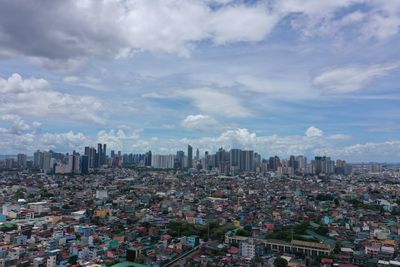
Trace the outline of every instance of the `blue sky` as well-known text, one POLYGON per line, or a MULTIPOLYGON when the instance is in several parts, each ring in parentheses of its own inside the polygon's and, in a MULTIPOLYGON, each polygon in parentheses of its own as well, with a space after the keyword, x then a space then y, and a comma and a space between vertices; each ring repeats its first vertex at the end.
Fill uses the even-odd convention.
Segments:
POLYGON ((326 155, 351 161, 379 161, 398 162, 400 157, 400 49, 400 2, 396 0, 345 0, 331 1, 309 0, 305 1, 285 0, 248 1, 210 0, 183 1, 177 0, 152 1, 138 0, 110 1, 38 1, 27 4, 20 1, 3 1, 0 6, 0 148, 3 154, 48 149, 66 152, 105 141, 110 148, 127 152, 142 152, 150 149, 156 153, 173 153, 189 144, 211 152, 221 146, 256 149, 265 157, 276 154, 284 158, 291 154, 326 155))

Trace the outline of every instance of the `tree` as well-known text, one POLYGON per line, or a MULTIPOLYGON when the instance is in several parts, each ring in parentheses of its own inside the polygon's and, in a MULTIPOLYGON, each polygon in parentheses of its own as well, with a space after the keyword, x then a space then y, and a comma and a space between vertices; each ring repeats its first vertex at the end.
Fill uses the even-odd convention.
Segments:
POLYGON ((249 237, 251 234, 250 232, 244 229, 240 229, 235 233, 239 236, 249 237))
POLYGON ((275 259, 273 263, 275 267, 284 267, 288 266, 288 263, 286 259, 279 257, 275 259))
POLYGON ((341 250, 341 246, 339 242, 337 242, 333 251, 335 254, 341 253, 340 252, 341 250))
POLYGON ((24 196, 25 194, 23 189, 21 188, 19 188, 15 193, 14 195, 16 199, 20 199, 25 197, 24 196))
POLYGON ((73 255, 68 259, 68 263, 72 265, 75 265, 77 262, 78 256, 77 255, 73 255))

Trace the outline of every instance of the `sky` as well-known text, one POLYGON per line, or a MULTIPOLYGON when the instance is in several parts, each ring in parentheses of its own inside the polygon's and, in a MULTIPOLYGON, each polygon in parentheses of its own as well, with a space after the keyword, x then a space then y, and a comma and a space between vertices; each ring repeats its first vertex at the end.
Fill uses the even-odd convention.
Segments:
POLYGON ((216 151, 219 147, 253 149, 265 157, 276 155, 284 158, 290 155, 325 155, 354 162, 368 161, 400 162, 400 0, 338 0, 332 1, 310 0, 102 0, 63 1, 43 0, 36 1, 6 0, 0 2, 0 154, 31 153, 37 149, 50 149, 61 152, 82 151, 85 145, 94 146, 100 142, 117 151, 139 153, 149 150, 163 154, 174 153, 190 144, 202 153, 206 150, 216 151))

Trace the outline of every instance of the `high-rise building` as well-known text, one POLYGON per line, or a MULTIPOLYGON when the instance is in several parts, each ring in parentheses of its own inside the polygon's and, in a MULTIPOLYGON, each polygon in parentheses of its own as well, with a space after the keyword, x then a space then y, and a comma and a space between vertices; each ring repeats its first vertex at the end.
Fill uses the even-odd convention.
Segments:
POLYGON ((102 166, 104 163, 103 164, 103 159, 102 144, 100 143, 98 143, 97 156, 98 167, 102 166))
POLYGON ((187 154, 188 154, 187 165, 188 168, 192 168, 193 166, 193 150, 192 146, 188 145, 187 154))
POLYGON ((184 163, 185 155, 184 151, 177 151, 175 160, 175 164, 174 168, 179 169, 183 169, 184 167, 184 163))
POLYGON ((96 149, 92 147, 87 147, 89 146, 85 147, 84 155, 88 157, 88 168, 90 169, 94 169, 96 165, 96 149))
POLYGON ((102 159, 102 164, 107 164, 107 159, 106 148, 106 144, 103 144, 102 159))
POLYGON ((313 161, 312 159, 312 169, 314 174, 330 174, 334 173, 335 169, 335 165, 333 160, 330 159, 330 157, 322 156, 324 157, 318 156, 317 155, 313 161))
POLYGON ((153 152, 149 151, 145 153, 144 160, 144 166, 152 166, 152 153, 153 152))
POLYGON ((306 172, 307 168, 307 158, 305 156, 301 155, 300 155, 296 157, 296 171, 298 171, 304 173, 306 172))
POLYGON ((151 165, 153 168, 162 169, 170 169, 174 168, 175 156, 176 155, 152 155, 151 164, 151 165))
POLYGON ((80 166, 81 168, 80 163, 80 157, 79 153, 75 153, 74 151, 73 156, 73 161, 74 159, 73 166, 73 173, 77 174, 80 173, 81 173, 80 166))
POLYGON ((200 160, 200 155, 199 148, 196 149, 196 154, 195 159, 196 161, 200 160))
POLYGON ((26 154, 18 154, 17 157, 17 166, 20 168, 26 168, 27 166, 27 158, 26 154))
POLYGON ((51 153, 46 151, 44 151, 43 154, 43 160, 41 168, 43 171, 43 172, 47 173, 51 171, 53 168, 53 166, 51 166, 51 153))
POLYGON ((277 171, 278 167, 282 166, 281 165, 280 158, 277 156, 273 156, 275 157, 270 157, 269 160, 268 165, 268 169, 272 171, 277 171))
POLYGON ((81 166, 81 173, 84 174, 88 174, 89 172, 89 157, 86 155, 82 155, 81 158, 80 162, 81 166))
POLYGON ((38 151, 34 152, 34 156, 33 165, 34 167, 41 168, 43 164, 43 154, 40 150, 36 150, 38 151))
POLYGON ((242 170, 241 169, 241 149, 231 149, 229 153, 230 153, 230 170, 234 172, 242 170))
POLYGON ((229 153, 227 153, 222 147, 216 152, 215 157, 216 155, 216 166, 219 167, 221 165, 226 165, 226 162, 229 162, 229 153))
POLYGON ((242 150, 241 153, 241 158, 240 162, 241 166, 241 170, 246 171, 253 171, 254 152, 251 150, 242 150))
POLYGON ((297 167, 296 160, 294 155, 291 155, 289 161, 289 167, 292 167, 294 170, 298 168, 297 167))

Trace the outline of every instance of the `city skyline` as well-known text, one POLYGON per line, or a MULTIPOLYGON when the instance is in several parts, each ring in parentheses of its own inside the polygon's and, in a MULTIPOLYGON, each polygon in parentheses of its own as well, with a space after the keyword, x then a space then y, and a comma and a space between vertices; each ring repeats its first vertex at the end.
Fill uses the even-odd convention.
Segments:
POLYGON ((308 175, 312 174, 317 175, 348 175, 352 173, 353 167, 361 165, 361 169, 367 168, 371 170, 382 171, 382 165, 378 163, 371 163, 352 164, 340 159, 335 160, 328 156, 316 156, 308 162, 308 158, 303 155, 291 155, 289 159, 280 158, 278 155, 264 156, 253 150, 245 150, 234 148, 227 150, 221 147, 216 151, 205 151, 201 157, 198 147, 194 159, 192 145, 187 145, 187 154, 181 150, 176 151, 176 154, 156 154, 149 151, 140 154, 126 153, 112 150, 107 154, 107 144, 97 143, 97 151, 95 146, 84 146, 84 152, 75 151, 66 154, 53 151, 36 150, 30 160, 26 154, 19 153, 15 158, 9 157, 4 160, 0 160, 0 168, 7 170, 40 171, 46 174, 78 174, 87 175, 93 172, 110 168, 145 168, 149 170, 160 170, 165 169, 186 171, 190 173, 217 173, 221 175, 234 175, 248 173, 265 174, 269 171, 280 176, 308 175))
POLYGON ((39 4, 8 1, 0 2, 0 154, 32 153, 38 149, 66 152, 81 149, 86 144, 108 143, 107 151, 139 152, 150 151, 162 154, 175 153, 189 144, 201 150, 216 151, 219 147, 249 149, 268 155, 287 157, 291 155, 327 155, 353 162, 400 162, 400 93, 398 89, 400 60, 399 49, 400 5, 398 1, 353 0, 335 1, 309 1, 299 8, 293 1, 205 1, 169 1, 149 3, 145 1, 107 2, 88 1, 80 3, 72 1, 46 3, 46 9, 38 8, 39 4))

